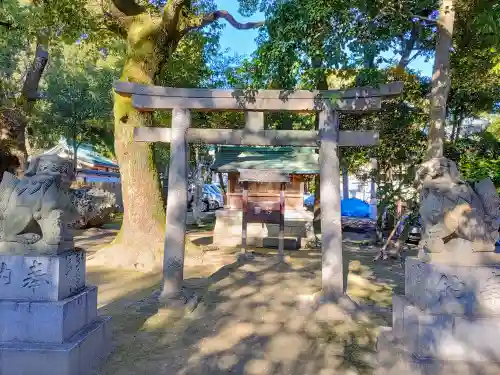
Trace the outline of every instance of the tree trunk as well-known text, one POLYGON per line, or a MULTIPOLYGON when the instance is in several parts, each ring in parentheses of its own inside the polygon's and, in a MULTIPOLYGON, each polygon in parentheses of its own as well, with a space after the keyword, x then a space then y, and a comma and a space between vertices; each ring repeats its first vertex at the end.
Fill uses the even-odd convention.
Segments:
POLYGON ((430 102, 430 124, 428 146, 426 158, 442 157, 445 137, 445 131, 447 100, 451 85, 450 68, 450 55, 452 44, 453 30, 455 14, 453 7, 455 1, 451 0, 442 0, 438 25, 438 39, 436 49, 435 61, 433 70, 431 95, 430 102))
POLYGON ((23 112, 16 108, 6 108, 1 110, 0 111, 0 165, 0 180, 4 171, 7 171, 18 176, 22 176, 27 159, 25 146, 24 145, 24 131, 26 124, 26 118, 23 112))
MULTIPOLYGON (((139 112, 132 107, 131 98, 114 94, 114 121, 115 151, 120 169, 124 212, 122 224, 119 233, 111 245, 96 254, 94 261, 105 266, 139 270, 146 272, 160 269, 162 264, 165 230, 165 208, 159 175, 157 169, 153 151, 153 144, 134 141, 134 129, 140 127, 148 127, 152 125, 152 113, 139 112)), ((175 51, 175 46, 160 33, 154 33, 150 27, 144 27, 145 23, 153 22, 146 15, 137 17, 136 24, 129 27, 136 32, 133 44, 129 37, 128 54, 120 81, 151 85, 163 62, 168 58, 167 51, 175 51)))
POLYGON ((38 91, 40 81, 46 66, 48 62, 48 37, 42 32, 39 36, 37 40, 37 45, 34 60, 27 74, 22 90, 22 94, 27 102, 33 102, 38 100, 40 95, 38 91))
POLYGON ((26 119, 24 122, 24 127, 18 131, 22 132, 22 142, 23 162, 22 167, 24 171, 26 165, 28 156, 28 148, 25 146, 28 141, 27 136, 27 129, 29 119, 33 110, 34 103, 40 98, 39 87, 40 82, 48 62, 49 56, 48 51, 49 39, 47 33, 42 30, 38 36, 34 59, 29 71, 28 70, 22 90, 22 97, 26 119))
POLYGON ((48 61, 48 37, 42 33, 38 36, 36 50, 33 62, 28 71, 24 82, 20 99, 15 108, 3 111, 0 115, 0 129, 2 134, 0 138, 6 146, 6 155, 3 169, 7 170, 21 177, 27 164, 28 155, 26 145, 26 131, 29 117, 34 103, 39 97, 38 89, 40 81, 48 61))
POLYGON ((418 32, 419 26, 415 22, 412 26, 412 28, 409 39, 402 38, 401 41, 402 48, 401 51, 401 57, 397 67, 400 71, 404 71, 410 63, 411 57, 411 53, 413 52, 417 38, 418 38, 418 32))

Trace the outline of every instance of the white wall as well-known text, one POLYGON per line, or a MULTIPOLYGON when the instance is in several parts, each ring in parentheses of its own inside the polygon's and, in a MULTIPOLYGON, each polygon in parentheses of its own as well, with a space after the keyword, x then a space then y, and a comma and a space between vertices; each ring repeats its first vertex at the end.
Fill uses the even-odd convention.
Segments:
MULTIPOLYGON (((341 187, 341 199, 350 198, 356 198, 365 201, 369 203, 371 198, 370 181, 361 181, 354 175, 348 175, 348 181, 349 197, 343 197, 343 190, 341 187)), ((341 186, 343 186, 342 176, 341 178, 341 186)))

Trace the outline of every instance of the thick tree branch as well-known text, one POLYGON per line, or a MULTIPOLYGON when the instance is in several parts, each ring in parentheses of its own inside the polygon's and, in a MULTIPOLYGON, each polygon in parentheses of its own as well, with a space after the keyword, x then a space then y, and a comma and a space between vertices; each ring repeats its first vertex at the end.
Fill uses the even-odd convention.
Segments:
POLYGON ((402 47, 401 54, 401 58, 397 67, 405 69, 409 63, 411 54, 414 49, 416 43, 418 38, 418 30, 419 26, 414 24, 413 24, 409 39, 405 40, 403 36, 401 39, 402 47))
POLYGON ((135 16, 143 13, 147 10, 145 8, 139 5, 133 0, 111 0, 114 6, 118 10, 124 14, 126 16, 135 16))
POLYGON ((163 17, 162 21, 164 30, 168 33, 170 33, 176 29, 178 24, 181 11, 184 6, 189 6, 190 0, 169 0, 165 8, 163 13, 163 17))
POLYGON ((408 64, 409 64, 424 53, 424 50, 420 50, 418 51, 408 60, 408 64))
POLYGON ((253 29, 261 27, 265 24, 265 21, 259 21, 243 23, 238 22, 228 11, 224 10, 219 10, 206 14, 199 18, 195 20, 182 31, 183 36, 193 30, 199 29, 204 27, 215 22, 220 19, 225 19, 230 25, 239 30, 246 30, 253 29))
POLYGON ((104 18, 104 26, 110 31, 123 37, 127 37, 128 28, 132 17, 143 13, 147 10, 138 4, 133 0, 101 0, 101 6, 104 18))
POLYGON ((103 11, 105 29, 121 36, 125 38, 127 37, 127 28, 123 18, 118 17, 110 12, 106 11, 103 11))

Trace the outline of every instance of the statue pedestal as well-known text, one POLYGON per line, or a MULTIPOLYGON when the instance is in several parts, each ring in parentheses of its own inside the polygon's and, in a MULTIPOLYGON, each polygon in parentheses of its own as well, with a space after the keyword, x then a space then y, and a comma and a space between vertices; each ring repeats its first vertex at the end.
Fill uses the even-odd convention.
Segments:
POLYGON ((393 328, 383 327, 377 345, 380 374, 500 374, 500 257, 486 254, 474 254, 475 259, 465 265, 463 261, 451 262, 441 262, 434 258, 432 263, 425 263, 416 258, 406 257, 405 272, 405 296, 393 295, 393 328), (480 261, 484 255, 484 262, 480 261))
POLYGON ((0 375, 89 375, 98 367, 111 349, 110 342, 111 335, 108 318, 97 316, 97 287, 85 286, 85 253, 80 250, 51 256, 47 255, 25 256, 18 255, 0 254, 0 375))

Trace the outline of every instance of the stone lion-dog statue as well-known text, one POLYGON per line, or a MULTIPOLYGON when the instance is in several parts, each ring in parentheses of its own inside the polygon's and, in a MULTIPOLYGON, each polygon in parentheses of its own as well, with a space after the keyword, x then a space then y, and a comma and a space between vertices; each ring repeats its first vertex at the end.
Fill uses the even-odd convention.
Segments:
POLYGON ((423 230, 419 258, 424 261, 429 259, 428 253, 447 253, 451 258, 465 256, 477 252, 495 252, 495 243, 499 238, 500 199, 491 180, 487 179, 477 182, 471 186, 463 180, 456 165, 451 159, 443 158, 434 158, 422 164, 417 172, 417 178, 420 184, 420 212, 423 230))
POLYGON ((69 188, 74 177, 74 165, 72 161, 61 158, 56 155, 43 155, 32 159, 23 177, 19 178, 6 171, 0 184, 0 253, 29 254, 58 254, 73 248, 73 238, 67 224, 74 214, 74 209, 69 196, 69 188))

